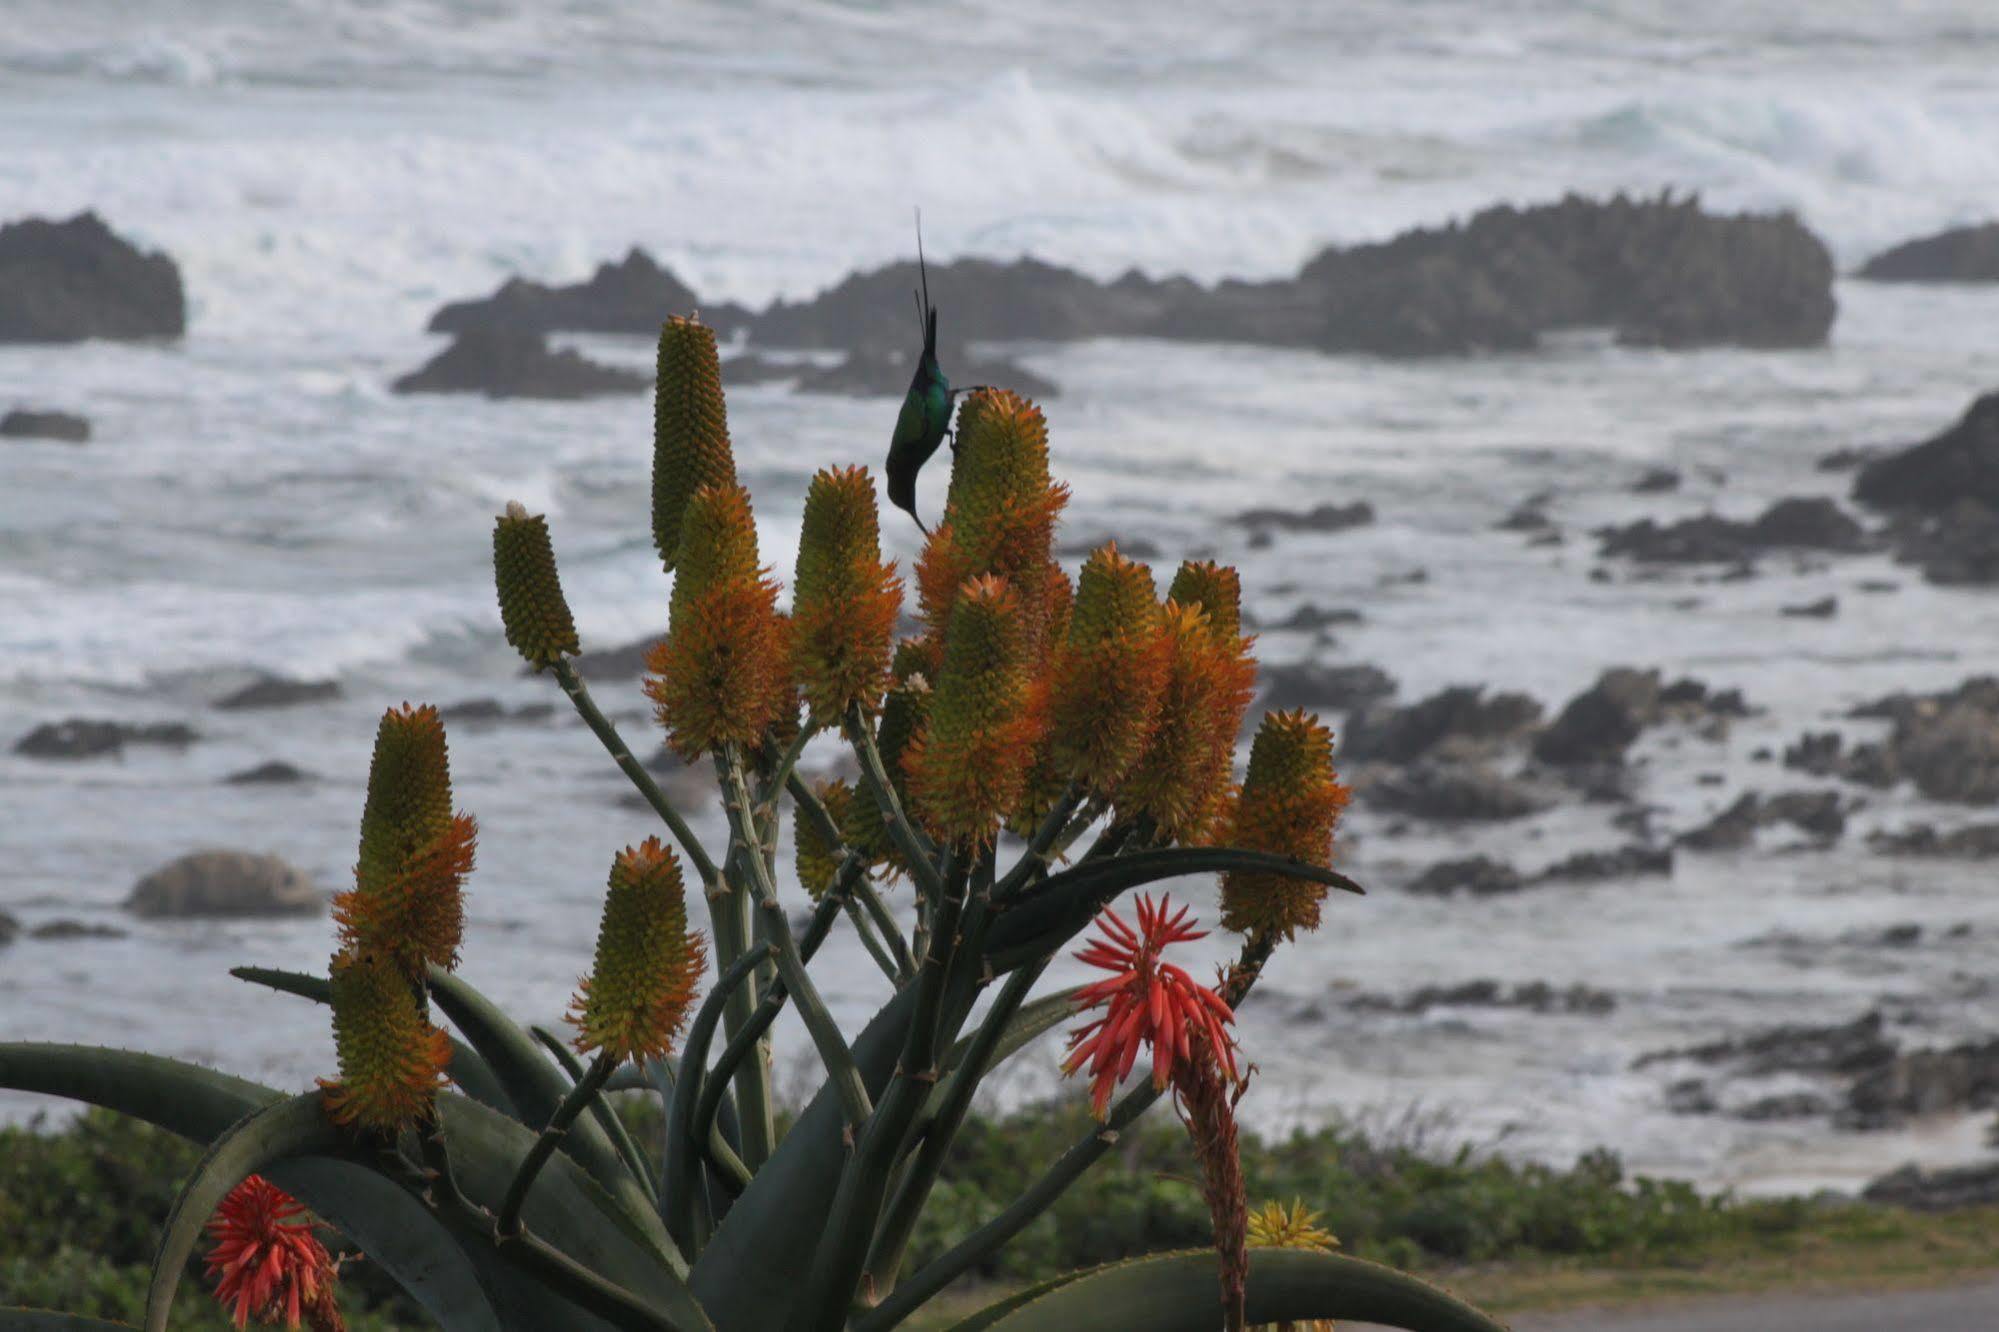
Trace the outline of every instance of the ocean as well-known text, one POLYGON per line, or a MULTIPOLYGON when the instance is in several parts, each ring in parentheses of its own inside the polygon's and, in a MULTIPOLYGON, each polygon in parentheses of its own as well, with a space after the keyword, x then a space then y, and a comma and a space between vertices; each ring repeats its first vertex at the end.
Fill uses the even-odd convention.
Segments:
MULTIPOLYGON (((0 446, 0 742, 67 715, 192 723, 200 744, 62 764, 0 753, 0 911, 119 926, 126 936, 0 947, 0 1038, 103 1042, 196 1059, 293 1088, 333 1069, 323 1011, 231 981, 229 965, 324 966, 329 922, 136 922, 118 908, 136 878, 186 850, 213 845, 279 853, 334 890, 350 872, 374 717, 402 700, 563 702, 504 647, 490 585, 490 523, 510 498, 549 515, 587 647, 613 646, 664 627, 667 589, 648 540, 649 399, 554 403, 392 395, 387 384, 437 350, 428 314, 516 275, 571 282, 638 243, 713 302, 797 298, 909 252, 916 204, 931 258, 1036 256, 1098 275, 1286 276, 1319 248, 1564 192, 1697 191, 1711 208, 1796 209, 1847 270, 1885 244, 1991 214, 1999 188, 1999 20, 1986 0, 1908 4, 1505 0, 1131 5, 461 0, 0 0, 0 220, 98 210, 119 233, 175 256, 190 294, 182 342, 0 348, 0 401, 87 413, 90 444, 0 446), (213 701, 263 671, 341 683, 339 700, 275 712, 217 712, 213 701), (275 758, 316 774, 305 786, 230 786, 226 774, 275 758)), ((1530 691, 1551 709, 1614 664, 1739 687, 1758 711, 1717 742, 1667 728, 1640 741, 1641 796, 1670 828, 1693 826, 1746 791, 1821 785, 1752 758, 1890 689, 1940 689, 1990 667, 1999 644, 1999 599, 1934 587, 1881 554, 1818 564, 1771 560, 1758 579, 1591 577, 1596 524, 1713 510, 1747 518, 1781 495, 1843 495, 1848 478, 1814 469, 1824 453, 1926 438, 1999 381, 1999 287, 1907 288, 1841 280, 1832 344, 1816 351, 1663 353, 1566 336, 1531 354, 1398 363, 1266 348, 1116 340, 1015 350, 1062 391, 1047 407, 1074 538, 1116 534, 1240 563, 1252 609, 1269 624, 1304 603, 1361 611, 1330 643, 1273 631, 1264 657, 1378 663, 1412 700, 1456 682, 1530 691), (1254 548, 1234 512, 1368 499, 1373 526, 1254 548), (1567 543, 1534 547, 1494 524, 1542 490, 1567 543), (1631 482, 1661 465, 1687 477, 1676 495, 1635 497, 1631 482), (1778 608, 1832 594, 1836 618, 1783 618, 1778 608)), ((1748 1190, 1854 1186, 1903 1160, 1954 1161, 1978 1152, 1987 1117, 1937 1117, 1891 1133, 1669 1112, 1666 1068, 1632 1066, 1642 1052, 1791 1021, 1841 1021, 1880 1006, 1909 1046, 1991 1034, 1999 903, 1978 866, 1890 860, 1863 849, 1866 831, 1971 818, 1901 790, 1871 794, 1838 845, 1680 856, 1672 876, 1446 901, 1399 891, 1417 867, 1476 850, 1536 866, 1624 839, 1605 807, 1578 803, 1505 827, 1415 828, 1357 809, 1344 864, 1377 892, 1329 904, 1326 928, 1281 955, 1243 1016, 1258 1124, 1425 1117, 1445 1135, 1553 1161, 1607 1143, 1637 1169, 1748 1190), (1446 1009, 1415 1019, 1350 1011, 1341 996, 1485 978, 1602 987, 1618 1001, 1606 1016, 1446 1009), (1922 926, 1919 946, 1884 951, 1851 940, 1902 922, 1922 926)), ((454 730, 456 788, 483 827, 463 972, 525 1020, 556 1020, 585 965, 610 854, 654 830, 590 735, 562 708, 552 720, 454 730)), ((771 563, 788 576, 805 481, 821 465, 880 461, 897 404, 757 387, 731 394, 731 430, 771 563)), ((836 1015, 858 1025, 883 998, 884 982, 843 932, 820 968, 836 1015)), ((1054 1047, 1023 1056, 1001 1097, 1040 1095, 1053 1084, 1054 1047)), ((598 690, 635 744, 656 738, 635 686, 598 690)), ((609 362, 646 363, 644 339, 562 338, 609 362)), ((780 1028, 788 1086, 810 1073, 801 1033, 780 1028)), ((918 534, 898 518, 887 529, 906 565, 918 534)), ((1212 918, 1211 886, 1180 886, 1212 918)))

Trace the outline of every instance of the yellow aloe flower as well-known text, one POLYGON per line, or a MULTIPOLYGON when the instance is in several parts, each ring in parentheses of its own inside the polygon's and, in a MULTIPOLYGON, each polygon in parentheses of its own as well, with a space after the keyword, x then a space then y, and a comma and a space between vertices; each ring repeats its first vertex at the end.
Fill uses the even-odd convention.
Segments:
MULTIPOLYGON (((1228 841, 1234 846, 1297 858, 1321 866, 1330 866, 1337 817, 1350 799, 1350 791, 1336 780, 1332 761, 1333 735, 1316 717, 1300 711, 1267 714, 1253 743, 1246 778, 1237 799, 1228 841)), ((1326 885, 1277 873, 1229 871, 1222 880, 1223 927, 1247 934, 1271 932, 1290 940, 1298 929, 1316 930, 1326 885)))
POLYGON ((618 1061, 668 1055, 688 1018, 705 958, 704 939, 688 927, 683 877, 676 855, 655 837, 617 854, 610 872, 592 973, 581 984, 571 1003, 570 1019, 580 1030, 575 1044, 580 1051, 602 1050, 618 1061))

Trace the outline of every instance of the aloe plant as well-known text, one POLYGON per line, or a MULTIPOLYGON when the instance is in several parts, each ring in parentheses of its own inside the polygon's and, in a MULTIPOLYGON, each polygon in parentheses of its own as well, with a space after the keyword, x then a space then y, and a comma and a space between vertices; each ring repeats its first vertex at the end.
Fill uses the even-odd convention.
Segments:
MULTIPOLYGON (((874 481, 858 467, 823 470, 810 486, 789 612, 759 555, 749 493, 736 482, 713 333, 679 318, 661 331, 652 529, 672 585, 668 633, 649 658, 646 690, 673 749, 712 766, 728 824, 726 845, 705 846, 590 695, 546 522, 510 504, 493 532, 497 594, 508 641, 554 682, 662 821, 665 834, 613 857, 596 954, 571 1011, 574 1041, 519 1025, 455 973, 478 825, 453 805, 444 730, 432 708, 394 708, 382 719, 364 807, 354 886, 335 900, 339 945, 324 976, 239 967, 242 980, 330 1007, 341 1068, 316 1089, 295 1095, 171 1059, 78 1046, 0 1044, 0 1086, 86 1101, 149 1120, 208 1147, 164 1225, 145 1326, 162 1329, 178 1280, 209 1219, 251 1175, 302 1202, 388 1273, 443 1327, 484 1332, 561 1328, 883 1332, 901 1324, 1033 1221, 1169 1089, 1194 1135, 1217 1221, 1217 1253, 1161 1255, 1074 1274, 1016 1294, 959 1323, 960 1329, 1164 1329, 1356 1317, 1429 1332, 1496 1329, 1481 1312, 1407 1275, 1327 1252, 1249 1246, 1231 1113, 1241 1088, 1228 1021, 1280 944, 1316 924, 1329 890, 1362 891, 1331 864, 1334 823, 1347 794, 1333 773, 1331 733, 1303 713, 1265 718, 1239 788, 1231 768, 1255 673, 1233 569, 1184 564, 1161 600, 1149 570, 1104 547, 1072 583, 1051 556, 1066 489, 1051 478, 1043 414, 1011 392, 977 391, 960 414, 947 509, 915 568, 918 631, 896 643, 904 584, 881 554, 874 481), (981 1082, 1012 1055, 1090 1005, 1106 1013, 1072 1037, 1071 1069, 1089 1064, 1101 1122, 952 1249, 910 1271, 905 1249, 981 1082), (1179 877, 1217 875, 1241 955, 1212 988, 1158 958, 1163 943, 1196 935, 1186 913, 1140 898, 1138 933, 1109 910, 1121 895, 1179 877), (812 959, 834 928, 853 929, 883 974, 884 1003, 859 1032, 835 1023, 813 980, 812 959), (787 1006, 801 1019, 825 1078, 782 1136, 772 1102, 770 1028, 787 1006), (1036 991, 1055 955, 1100 917, 1105 938, 1080 956, 1117 974, 1084 991, 1036 991), (611 1093, 657 1097, 664 1136, 647 1154, 609 1107, 611 1093), (798 763, 819 736, 851 748, 857 783, 808 783, 798 763), (777 840, 789 803, 810 923, 794 930, 777 840), (1125 1080, 1141 1045, 1153 1050, 1153 1078, 1125 1080)), ((51 1313, 0 1311, 0 1329, 95 1325, 51 1313)))

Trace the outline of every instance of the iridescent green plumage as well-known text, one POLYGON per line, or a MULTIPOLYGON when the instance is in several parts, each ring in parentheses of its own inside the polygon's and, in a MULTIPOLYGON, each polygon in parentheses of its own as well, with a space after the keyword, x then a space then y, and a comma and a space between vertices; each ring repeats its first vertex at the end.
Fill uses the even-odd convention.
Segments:
POLYGON ((918 242, 922 290, 920 298, 925 334, 923 349, 897 419, 886 466, 887 493, 892 504, 907 511, 927 533, 915 506, 916 476, 940 446, 948 430, 954 396, 937 358, 937 313, 927 294, 927 267, 922 252, 919 217, 918 242))

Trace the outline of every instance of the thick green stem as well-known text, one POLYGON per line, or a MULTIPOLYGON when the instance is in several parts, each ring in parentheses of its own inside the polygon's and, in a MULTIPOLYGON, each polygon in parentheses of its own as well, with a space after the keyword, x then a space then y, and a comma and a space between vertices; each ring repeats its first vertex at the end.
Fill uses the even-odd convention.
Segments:
POLYGON ((938 1106, 923 1133, 922 1144, 906 1177, 896 1189, 868 1260, 864 1284, 883 1296, 892 1288, 913 1231, 972 1103, 973 1096, 987 1073, 1004 1030, 1046 968, 1046 961, 1016 969, 999 991, 967 1050, 946 1082, 938 1106))
POLYGON ((1054 804, 1030 838, 1026 851, 992 892, 995 902, 1008 901, 1032 882, 1046 875, 1055 858, 1052 850, 1084 798, 1084 788, 1073 780, 1054 804))
POLYGON ((759 784, 759 805, 772 806, 779 790, 794 789, 792 785, 795 778, 802 787, 802 779, 797 779, 796 766, 807 744, 819 729, 816 719, 809 718, 799 726, 791 742, 779 756, 766 779, 759 784))
MULTIPOLYGON (((725 1099, 727 1079, 740 1060, 744 1059, 779 1015, 788 997, 786 985, 780 977, 766 992, 750 1022, 731 1038, 702 1087, 693 1112, 692 1129, 696 1141, 703 1140, 713 1126, 725 1099)), ((844 899, 837 896, 847 866, 843 864, 841 873, 836 873, 834 887, 820 902, 799 944, 800 957, 809 962, 827 935, 844 899)))
POLYGON ((875 924, 864 910, 850 897, 845 905, 845 910, 863 947, 892 986, 899 986, 904 978, 897 966, 893 957, 878 937, 875 924))
MULTIPOLYGON (((765 931, 775 945, 777 969, 841 1099, 850 1124, 857 1126, 868 1117, 872 1108, 852 1054, 804 965, 761 855, 748 857, 753 869, 752 882, 770 927, 765 931)), ((725 806, 734 822, 739 840, 754 841, 755 819, 739 750, 730 745, 720 760, 726 789, 725 806)))
MULTIPOLYGON (((1147 1080, 1115 1103, 1105 1123, 1075 1144, 1009 1206, 935 1260, 921 1268, 871 1310, 857 1316, 851 1323, 852 1332, 885 1332, 1014 1237, 1037 1218, 1118 1141, 1119 1134, 1139 1118, 1160 1095, 1147 1080)), ((1247 941, 1224 989, 1231 1006, 1239 1004, 1254 984, 1277 943, 1273 936, 1257 935, 1247 941)))
MULTIPOLYGON (((651 1204, 657 1208, 657 1191, 643 1156, 622 1120, 607 1098, 600 1096, 591 1101, 590 1109, 593 1117, 610 1140, 651 1204)), ((552 1032, 538 1024, 530 1028, 531 1035, 546 1048, 576 1084, 586 1075, 585 1068, 570 1049, 552 1032)))
POLYGON ((719 871, 686 822, 673 806, 652 776, 633 755, 613 725, 597 706, 571 662, 565 658, 557 660, 552 667, 558 682, 579 714, 648 803, 669 827, 687 859, 705 885, 719 878, 719 871))
POLYGON ((691 1260, 706 1240, 698 1223, 702 1193, 695 1158, 714 1131, 712 1116, 704 1129, 696 1125, 695 1105, 703 1090, 704 1069, 714 1033, 733 994, 743 985, 761 959, 755 954, 743 953, 721 973, 695 1017, 684 1040, 668 1118, 661 1194, 668 1233, 691 1260))
MULTIPOLYGON (((945 889, 938 898, 938 918, 918 974, 910 1023, 895 1073, 843 1173, 801 1297, 793 1306, 791 1332, 838 1332, 847 1325, 888 1188, 911 1127, 939 1078, 935 1048, 944 1002, 944 988, 969 877, 953 853, 944 866, 945 889)), ((872 1293, 862 1292, 863 1301, 871 1302, 872 1293)))
POLYGON ((504 1239, 520 1233, 520 1214, 536 1176, 553 1154, 569 1127, 597 1096, 616 1064, 614 1057, 607 1051, 600 1053, 558 1106, 524 1158, 507 1190, 495 1223, 497 1233, 504 1239))

